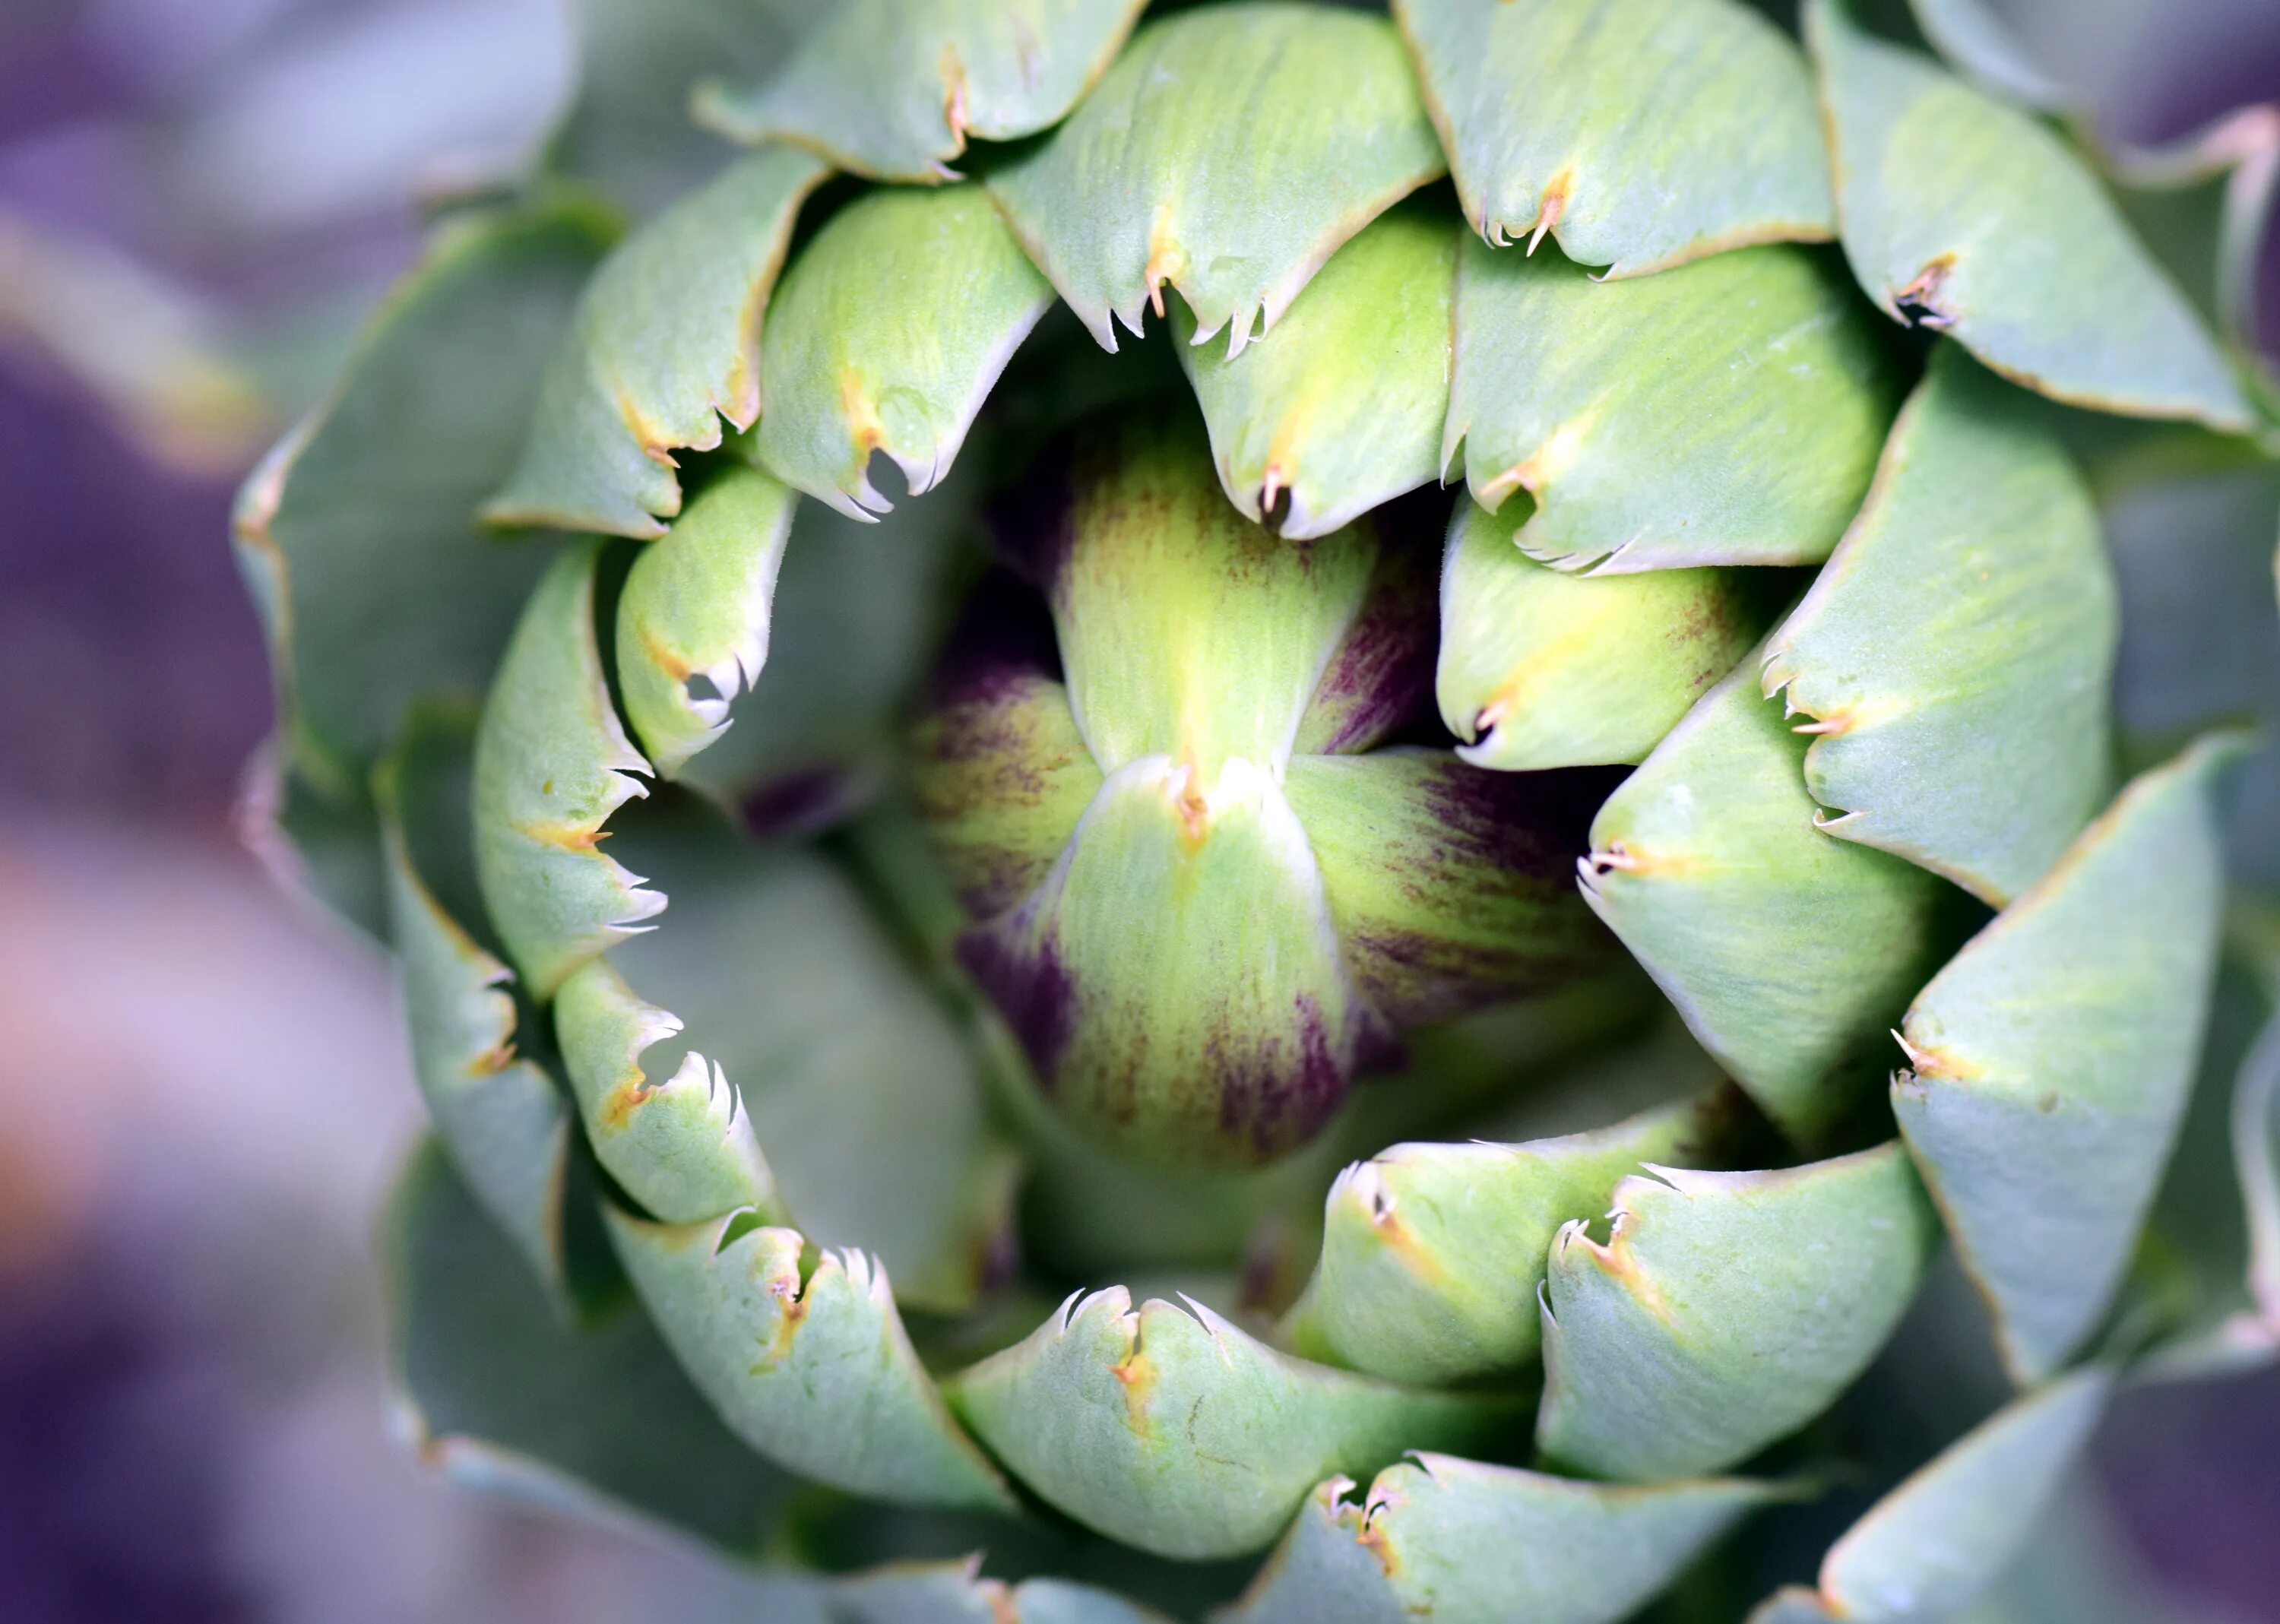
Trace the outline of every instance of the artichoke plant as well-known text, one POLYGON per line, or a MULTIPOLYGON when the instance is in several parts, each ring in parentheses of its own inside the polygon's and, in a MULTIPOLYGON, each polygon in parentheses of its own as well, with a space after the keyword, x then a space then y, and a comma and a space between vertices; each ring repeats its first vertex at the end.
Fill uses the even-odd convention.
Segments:
POLYGON ((2268 109, 2165 153, 2108 149, 1971 0, 1758 9, 1739 0, 1398 0, 1390 7, 1122 0, 682 1, 590 14, 582 94, 528 182, 451 204, 327 402, 249 481, 236 528, 280 677, 271 810, 318 889, 391 945, 431 1122, 387 1223, 402 1397, 423 1450, 476 1474, 639 1513, 812 1579, 782 1593, 824 1619, 1617 1620, 1947 1619, 2003 1569, 2121 1385, 2243 1367, 2280 1352, 2280 1196, 2272 1172, 2280 935, 2252 889, 2275 874, 2270 760, 2238 728, 2273 699, 2274 389, 2245 343, 2245 293, 2280 145, 2268 109))

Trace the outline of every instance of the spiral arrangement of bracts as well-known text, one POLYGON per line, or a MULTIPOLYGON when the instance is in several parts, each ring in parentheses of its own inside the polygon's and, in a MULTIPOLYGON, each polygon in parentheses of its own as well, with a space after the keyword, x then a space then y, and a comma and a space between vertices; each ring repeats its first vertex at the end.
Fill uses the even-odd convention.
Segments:
MULTIPOLYGON (((1977 1286, 2017 1397, 1894 1489, 1756 1620, 1943 1618, 2002 1565, 2122 1381, 2280 1354, 2280 1222, 2268 1041, 2233 1109, 2247 1252, 2184 1305, 2146 1241, 2225 963, 2280 983, 2269 929, 2228 893, 2218 788, 2244 739, 2212 732, 2119 779, 2111 695, 2123 616, 2085 458, 2238 469, 2280 453, 2270 383, 2246 354, 2238 278, 2280 166, 2280 119, 2233 123, 2190 152, 2104 155, 2112 173, 2210 210, 2227 289, 2199 311, 1976 4, 1917 0, 1921 28, 1955 65, 1874 34, 1845 0, 1809 0, 1800 42, 1743 0, 1395 0, 1390 12, 1244 0, 1141 16, 1141 0, 843 0, 754 81, 701 85, 697 119, 752 150, 633 227, 558 183, 447 221, 325 405, 248 485, 238 529, 280 667, 289 828, 386 923, 437 1140, 408 1173, 396 1219, 404 1376, 434 1448, 531 1461, 734 1545, 782 1518, 801 1479, 991 1545, 1026 1508, 1162 1559, 1270 1558, 1229 1619, 1620 1620, 1754 1510, 1818 1490, 1792 1440, 1885 1348, 1944 1243, 1977 1286), (1100 1277, 1143 1227, 1175 1262, 1329 1189, 1236 1315, 1110 1286, 1051 1304, 1033 1281, 1100 1277), (1691 1035, 1583 1114, 1486 1112, 1515 1074, 1652 1020, 1641 969, 1691 1035), (500 1266, 495 1224, 559 1312, 518 1312, 500 1266), (1051 1267, 1008 1256, 1017 1201, 1046 1216, 1051 1267), (998 550, 982 581, 963 545, 987 488, 998 550), (1173 390, 1130 340, 1155 321, 1176 341, 1173 390), (1512 1124, 1496 1142, 1415 1137, 1457 1119, 1512 1124), (475 505, 490 525, 576 535, 471 540, 475 505)), ((1107 1592, 950 1566, 846 1583, 847 1617, 1144 1618, 1107 1592)))

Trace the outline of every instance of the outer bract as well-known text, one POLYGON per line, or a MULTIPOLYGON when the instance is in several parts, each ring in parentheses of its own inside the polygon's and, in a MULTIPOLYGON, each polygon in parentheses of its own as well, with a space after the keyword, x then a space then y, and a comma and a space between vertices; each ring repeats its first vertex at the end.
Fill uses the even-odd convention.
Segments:
POLYGON ((1801 40, 1745 0, 1212 0, 1148 11, 1136 0, 585 0, 582 87, 522 195, 456 214, 360 344, 335 393, 247 484, 237 534, 279 670, 276 806, 312 879, 393 951, 432 1138, 409 1165, 388 1220, 396 1380, 425 1456, 461 1474, 669 1524, 767 1568, 767 1617, 814 1622, 1563 1624, 1739 1614, 1720 1575, 1768 1574, 1756 1624, 1957 1618, 2035 1541, 2099 1415, 2129 1383, 2226 1374, 2280 1357, 2280 759, 2222 725, 2280 717, 2278 389, 2238 343, 2280 114, 2253 110, 2175 150, 2100 159, 2037 114, 2078 105, 1977 0, 1917 0, 1941 65, 1841 0, 1809 4, 1801 40), (1841 1484, 1869 1507, 1834 1544, 1806 1502, 1841 1484), (1959 1347, 2016 1388, 1960 1407, 1959 1347))

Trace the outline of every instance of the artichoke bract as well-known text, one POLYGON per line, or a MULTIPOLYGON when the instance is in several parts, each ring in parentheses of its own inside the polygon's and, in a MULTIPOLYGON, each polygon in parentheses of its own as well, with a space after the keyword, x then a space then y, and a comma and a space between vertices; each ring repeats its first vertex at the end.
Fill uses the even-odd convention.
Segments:
POLYGON ((400 1397, 433 1459, 671 1525, 772 1567, 786 1617, 1505 1620, 1945 1619, 2000 1576, 2119 1389, 2280 1358, 2280 770, 2245 722, 2280 709, 2271 552, 2280 510, 2280 390, 2253 355, 2241 281, 2280 161, 2280 114, 2166 154, 2107 150, 1977 5, 1752 7, 1737 0, 1399 0, 1385 10, 1252 0, 876 0, 668 8, 639 29, 596 0, 586 89, 527 185, 450 210, 326 401, 248 483, 236 528, 279 673, 278 814, 318 890, 393 950, 430 1120, 386 1222, 400 1397), (620 148, 682 99, 722 143, 620 148))

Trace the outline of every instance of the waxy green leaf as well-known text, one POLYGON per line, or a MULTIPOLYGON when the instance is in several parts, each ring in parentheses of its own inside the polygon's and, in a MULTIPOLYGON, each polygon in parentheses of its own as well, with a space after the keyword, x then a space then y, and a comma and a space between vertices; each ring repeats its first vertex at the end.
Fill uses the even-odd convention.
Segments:
POLYGON ((1910 1302, 1938 1238, 1937 1220, 1900 1144, 1776 1173, 1713 1173, 1657 1167, 1615 1186, 1610 1241, 1595 1243, 1579 1220, 1565 1227, 1551 1248, 1543 1335, 1546 1380, 1537 1437, 1545 1458, 1606 1476, 1652 1481, 1725 1469, 1806 1423, 1850 1384, 1883 1345, 1910 1302))
POLYGON ((876 192, 852 203, 832 218, 788 270, 772 306, 762 343, 762 414, 751 450, 762 464, 784 481, 859 520, 891 507, 867 472, 874 453, 883 453, 899 467, 913 496, 930 490, 947 473, 977 412, 1015 350, 1051 302, 1051 291, 978 186, 876 192))
POLYGON ((1204 1306, 1150 1300, 1136 1310, 1120 1286, 1072 1298, 1028 1339, 962 1374, 951 1387, 958 1409, 999 1459, 1048 1502, 1098 1531, 1157 1554, 1189 1559, 1243 1554, 1264 1547, 1281 1532, 1314 1483, 1329 1474, 1372 1473, 1408 1449, 1455 1445, 1495 1429, 1503 1412, 1498 1402, 1405 1389, 1291 1358, 1266 1347, 1204 1306))
POLYGON ((628 573, 617 606, 614 635, 617 680, 625 713, 659 774, 670 779, 726 730, 732 701, 756 682, 767 658, 772 602, 797 496, 758 470, 730 466, 705 489, 659 541, 643 550, 628 573))
POLYGON ((1830 1549, 1821 1568, 1817 1589, 1785 1589, 1751 1614, 1751 1624, 1906 1624, 1949 1616, 1980 1593, 2017 1552, 2088 1441, 2112 1389, 2111 1377, 2101 1369, 2075 1372, 2011 1404, 1953 1445, 1891 1492, 1830 1549))
POLYGON ((2193 1605, 2152 1571, 2118 1512, 2116 1493, 2091 1471, 2069 1473, 2043 1506, 2026 1537, 1975 1601, 1953 1617, 1961 1624, 2148 1624, 2148 1620, 2174 1620, 2182 1605, 2190 1620, 2193 1605))
POLYGON ((481 906, 473 891, 468 824, 468 766, 472 726, 434 712, 415 712, 402 742, 376 774, 375 793, 388 858, 390 935, 397 958, 413 1074, 443 1147, 472 1197, 514 1243, 531 1268, 557 1292, 567 1290, 562 1212, 572 1130, 567 1102, 546 1071, 518 1053, 518 1021, 508 967, 484 948, 453 911, 481 906), (415 834, 436 875, 423 874, 413 848, 415 834), (435 888, 440 883, 454 897, 449 907, 435 888))
POLYGON ((2131 1354, 2138 1379, 2147 1382, 2220 1379, 2280 1362, 2280 979, 2271 974, 2270 911, 2235 898, 2196 1071, 2172 1152, 2145 1218, 2145 1227, 2118 1292, 2106 1346, 2131 1354))
POLYGON ((368 799, 337 799, 317 789, 304 774, 283 765, 274 742, 262 747, 249 765, 239 822, 242 838, 268 872, 293 892, 312 897, 336 918, 375 943, 389 942, 389 884, 379 819, 368 799))
POLYGON ((692 1048, 674 1071, 653 1081, 641 1055, 682 1029, 680 1018, 640 998, 607 958, 596 958, 569 975, 553 1000, 557 1040, 597 1160, 635 1201, 668 1222, 693 1222, 736 1209, 761 1207, 773 1220, 783 1218, 771 1174, 739 1095, 717 1065, 692 1048))
POLYGON ((1396 34, 1386 20, 1337 9, 1251 0, 1166 17, 1140 29, 1090 96, 1059 131, 991 174, 988 184, 1029 254, 1105 349, 1116 348, 1113 319, 1138 334, 1147 304, 1162 313, 1162 288, 1176 289, 1192 311, 1198 343, 1228 330, 1230 357, 1277 320, 1332 252, 1395 201, 1442 172, 1444 164, 1396 34))
POLYGON ((1734 570, 1665 569, 1627 574, 1576 575, 1533 560, 1514 544, 1512 522, 1462 499, 1452 521, 1441 581, 1441 625, 1436 692, 1443 721, 1463 743, 1457 754, 1479 766, 1512 771, 1641 761, 1700 697, 1757 644, 1775 605, 1761 577, 1734 570))
POLYGON ((1875 1101, 1883 1036, 1912 994, 1940 963, 1957 933, 1959 894, 1933 874, 1885 853, 1827 835, 1801 775, 1806 741, 1788 730, 1778 706, 1760 697, 1755 663, 1748 662, 1710 690, 1599 810, 1583 878, 1586 897, 1668 995, 1698 1040, 1787 1133, 1809 1143, 1822 1140, 1875 1101))
POLYGON ((2122 633, 2114 689, 2114 727, 2125 758, 2140 766, 2158 759, 2211 728, 2252 725, 2265 743, 2238 771, 2224 817, 2229 860, 2236 879, 2268 892, 2280 885, 2280 683, 2271 676, 2280 638, 2280 605, 2276 605, 2274 538, 2280 527, 2280 462, 2252 461, 2244 466, 2154 467, 2137 478, 2120 467, 2103 496, 2102 518, 2122 604, 2122 633))
MULTIPOLYGON (((751 1203, 823 1248, 860 1247, 891 1268, 905 1305, 959 1310, 969 1304, 1002 1220, 1002 1169, 986 1138, 976 1060, 846 875, 812 851, 791 844, 756 845, 704 805, 686 805, 680 818, 639 822, 623 836, 674 903, 658 930, 612 951, 609 962, 638 993, 671 1007, 682 1071, 712 1079, 716 1112, 731 1099, 766 1157, 776 1202, 764 1189, 690 1211, 643 1199, 655 1217, 691 1221, 751 1203)), ((694 1156, 674 1176, 682 1190, 702 1184, 704 1164, 694 1156)), ((662 1095, 628 1110, 633 1116, 663 1108, 662 1095)), ((655 1072, 674 1067, 667 1051, 655 1072)))
POLYGON ((1926 38, 1946 59, 2017 103, 2037 109, 2059 111, 2072 98, 2035 63, 2009 25, 1989 0, 1909 0, 1909 10, 1926 38))
POLYGON ((2132 782, 2047 875, 1969 943, 1914 999, 1900 1035, 1913 1068, 1894 1078, 1891 1101, 1903 1134, 1945 1215, 1962 1261, 1988 1297, 2006 1363, 2024 1382, 2058 1368, 2095 1328, 2111 1299, 2173 1143, 2198 1053, 2215 967, 2224 881, 2212 798, 2214 777, 2237 747, 2218 736, 2132 782))
POLYGON ((621 1261, 681 1366, 736 1435, 763 1454, 802 1475, 867 1497, 907 1505, 1011 1511, 1014 1503, 997 1472, 959 1429, 913 1351, 882 1266, 859 1251, 825 1251, 803 1270, 803 1237, 794 1230, 756 1224, 756 1213, 738 1212, 682 1226, 656 1224, 610 1208, 606 1215, 621 1261))
POLYGON ((1396 0, 1395 13, 1414 57, 1468 221, 1492 247, 1525 236, 1530 251, 1547 232, 1575 262, 1610 266, 1610 277, 1643 275, 1747 243, 1829 240, 1836 231, 1829 173, 1809 69, 1793 42, 1770 19, 1734 0, 1396 0))
POLYGON ((512 466, 548 355, 568 323, 578 289, 608 242, 608 225, 591 210, 558 204, 485 212, 443 231, 384 305, 330 394, 263 462, 242 491, 234 520, 237 550, 268 632, 290 767, 332 801, 361 799, 366 774, 421 696, 473 701, 481 695, 521 606, 552 552, 532 538, 505 545, 478 529, 474 511, 512 466))
POLYGON ((1398 1028, 1438 1022, 1486 1004, 1549 989, 1605 958, 1606 940, 1575 893, 1572 876, 1598 785, 1490 774, 1429 748, 1401 747, 1352 756, 1300 756, 1287 766, 1282 789, 1312 849, 1332 923, 1353 977, 1374 1010, 1398 1028))
POLYGON ((1378 1473, 1364 1494, 1346 1477, 1333 1478, 1314 1489, 1282 1545, 1238 1605, 1220 1616, 1225 1624, 1406 1624, 1422 1616, 1452 1624, 1524 1620, 1529 1624, 1615 1624, 1656 1593, 1698 1553, 1760 1505, 1785 1497, 1775 1486, 1735 1479, 1688 1480, 1647 1486, 1591 1483, 1430 1452, 1378 1473))
POLYGON ((706 76, 738 77, 774 67, 797 42, 802 0, 570 0, 566 9, 575 54, 576 93, 547 141, 542 159, 545 171, 597 189, 639 219, 699 185, 720 168, 725 153, 720 140, 690 119, 691 91, 706 76))
POLYGON ((800 1484, 759 1458, 727 1430, 682 1374, 646 1318, 628 1304, 604 1323, 572 1328, 431 1139, 416 1150, 393 1190, 381 1231, 392 1372, 401 1418, 423 1461, 479 1488, 510 1487, 563 1510, 598 1507, 657 1520, 750 1558, 766 1547, 800 1484))
POLYGON ((2280 508, 2280 467, 2183 463, 2117 467, 2104 516, 2123 601, 2123 635, 2115 690, 2115 722, 2127 758, 2143 765, 2208 728, 2254 722, 2263 746, 2229 772, 2219 804, 2233 890, 2227 905, 2227 951, 2212 998, 2209 1024, 2177 1141, 2117 1303, 2116 1322, 2144 1326, 2149 1294, 2161 1341, 2152 1358, 2161 1375, 2198 1374, 2268 1360, 2280 1350, 2280 1190, 2269 1159, 2280 1143, 2280 1116, 2255 1129, 2251 1082, 2280 1058, 2271 1043, 2250 1058, 2280 997, 2280 929, 2255 896, 2280 874, 2280 751, 2273 743, 2280 690, 2271 675, 2280 630, 2275 603, 2273 541, 2280 508), (2260 1274, 2268 1311, 2258 1314, 2247 1280, 2260 1274))
POLYGON ((1473 499, 1494 513, 1519 489, 1536 498, 1516 536, 1524 553, 1564 569, 1619 573, 1718 564, 1799 564, 1827 558, 1867 490, 1899 391, 1886 352, 1831 255, 1784 245, 1738 250, 1655 276, 1603 283, 1557 253, 1508 254, 1468 240, 1459 257, 1454 375, 1442 462, 1461 464, 1473 499))
POLYGON ((1894 853, 1945 875, 1998 907, 2040 877, 2103 803, 2112 781, 2109 697, 2119 628, 2116 588, 2090 495, 2061 447, 2018 393, 1945 343, 1896 426, 1866 506, 1811 589, 1768 643, 1763 690, 1811 720, 1804 776, 1814 800, 1843 814, 1822 820, 1829 833, 1894 853))
POLYGON ((626 735, 608 689, 596 639, 594 588, 601 543, 589 542, 562 552, 533 594, 503 659, 478 730, 474 763, 477 869, 489 912, 532 998, 548 999, 568 974, 665 907, 665 898, 599 849, 604 825, 620 805, 648 792, 633 774, 651 771, 626 735))
POLYGON ((750 426, 759 411, 761 322, 800 204, 826 173, 815 158, 788 149, 767 149, 742 158, 655 217, 618 246, 586 286, 574 323, 549 360, 520 462, 483 511, 494 523, 549 525, 643 538, 659 536, 682 504, 672 455, 676 449, 709 450, 720 445, 723 417, 739 430, 750 426))
POLYGON ((1240 512, 1293 540, 1323 536, 1436 476, 1449 394, 1457 232, 1440 218, 1399 209, 1381 217, 1330 257, 1277 325, 1274 344, 1254 344, 1235 358, 1192 343, 1197 322, 1183 304, 1171 312, 1181 357, 1204 412, 1222 487, 1240 512))
MULTIPOLYGON (((2280 221, 2280 109, 2270 101, 2238 109, 2171 142, 2150 147, 2125 146, 2106 154, 2106 165, 2120 186, 2119 199, 2140 241, 2159 258, 2238 355, 2260 353, 2259 278, 2276 223, 2280 221)), ((2269 451, 2276 409, 2268 366, 2251 381, 2261 386, 2262 442, 2269 451)))
POLYGON ((2192 419, 2229 432, 2247 429, 2253 415, 2225 359, 2178 289, 2130 234, 2112 202, 2076 154, 2034 117, 1964 84, 1916 53, 1873 39, 1839 0, 1810 0, 1805 18, 1829 122, 1844 247, 1862 289, 1895 320, 1947 332, 1999 373, 2054 398, 2098 410, 2151 417, 2192 419))
POLYGON ((1553 1239, 1565 1223, 1601 1214, 1617 1181, 1648 1162, 1692 1164, 1712 1151, 1728 1112, 1714 1095, 1687 1104, 1658 1108, 1601 1130, 1518 1144, 1481 1143, 1398 1144, 1342 1172, 1327 1198, 1321 1260, 1313 1281, 1288 1320, 1290 1344, 1301 1354, 1400 1382, 1436 1386, 1493 1371, 1519 1368, 1537 1355, 1542 1326, 1537 1298, 1553 1239))
POLYGON ((836 820, 873 794, 895 759, 911 700, 964 575, 974 489, 962 470, 923 502, 909 503, 872 523, 851 520, 819 502, 798 503, 772 596, 765 678, 729 704, 725 728, 708 750, 682 766, 680 780, 726 803, 740 803, 749 822, 762 833, 803 832, 836 820))
POLYGON ((836 0, 813 13, 807 30, 770 77, 751 87, 711 81, 699 86, 694 105, 698 119, 738 140, 783 140, 813 149, 840 168, 876 180, 929 181, 955 178, 948 165, 965 151, 969 135, 998 142, 1029 135, 1059 121, 1099 77, 1123 42, 1145 0, 836 0))

